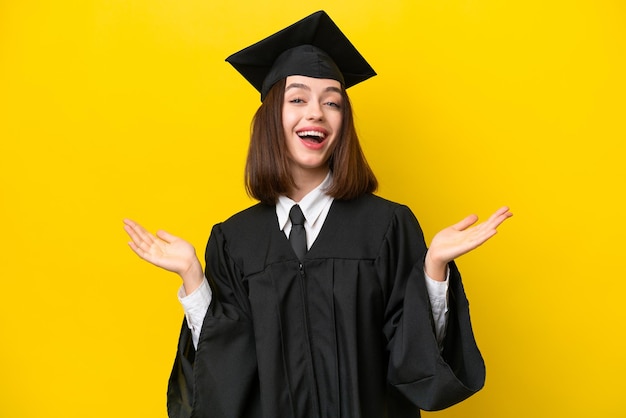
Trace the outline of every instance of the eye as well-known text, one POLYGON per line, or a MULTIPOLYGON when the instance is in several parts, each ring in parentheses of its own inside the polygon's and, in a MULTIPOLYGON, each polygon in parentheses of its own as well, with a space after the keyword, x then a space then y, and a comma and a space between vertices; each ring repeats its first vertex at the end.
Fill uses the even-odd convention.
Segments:
POLYGON ((327 101, 329 102, 325 102, 324 104, 332 108, 339 109, 341 108, 341 104, 339 102, 331 101, 327 101))
POLYGON ((299 104, 300 103, 304 103, 304 100, 300 98, 292 98, 294 99, 289 99, 289 103, 299 104))

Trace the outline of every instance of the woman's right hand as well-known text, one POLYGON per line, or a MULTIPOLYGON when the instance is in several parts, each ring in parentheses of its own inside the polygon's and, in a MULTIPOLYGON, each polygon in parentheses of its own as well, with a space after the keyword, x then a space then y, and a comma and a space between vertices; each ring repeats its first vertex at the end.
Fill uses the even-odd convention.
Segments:
POLYGON ((145 230, 140 224, 128 219, 124 219, 124 229, 131 239, 129 243, 130 248, 142 259, 154 265, 175 273, 179 274, 183 280, 183 284, 187 295, 194 291, 204 280, 204 276, 200 262, 197 257, 194 247, 188 242, 178 237, 172 235, 164 231, 157 231, 156 236, 145 230))

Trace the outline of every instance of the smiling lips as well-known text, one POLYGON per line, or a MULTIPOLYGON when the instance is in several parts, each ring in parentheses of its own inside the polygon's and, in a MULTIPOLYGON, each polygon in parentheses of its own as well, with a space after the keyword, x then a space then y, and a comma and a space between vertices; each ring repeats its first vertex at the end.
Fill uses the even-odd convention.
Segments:
POLYGON ((326 133, 322 131, 316 130, 303 130, 296 133, 305 143, 310 143, 319 144, 323 143, 326 138, 326 133))

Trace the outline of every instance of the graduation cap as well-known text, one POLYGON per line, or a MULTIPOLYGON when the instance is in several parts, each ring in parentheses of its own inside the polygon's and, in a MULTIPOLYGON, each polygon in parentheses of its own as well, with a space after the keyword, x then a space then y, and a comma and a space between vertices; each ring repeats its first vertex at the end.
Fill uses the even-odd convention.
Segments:
POLYGON ((375 72, 353 45, 324 11, 318 11, 266 38, 230 56, 226 60, 250 82, 261 94, 261 101, 263 101, 271 87, 278 81, 290 75, 299 75, 317 78, 327 78, 337 80, 346 88, 350 87, 375 75, 375 72))

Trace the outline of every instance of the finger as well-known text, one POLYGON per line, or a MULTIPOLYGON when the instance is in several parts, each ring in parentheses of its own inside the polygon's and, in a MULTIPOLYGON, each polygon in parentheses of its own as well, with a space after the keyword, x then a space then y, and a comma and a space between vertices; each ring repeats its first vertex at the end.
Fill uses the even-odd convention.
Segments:
POLYGON ((133 242, 137 242, 137 243, 141 241, 140 237, 137 234, 131 225, 127 224, 125 224, 124 227, 125 232, 126 232, 133 241, 133 242))
POLYGON ((126 226, 134 231, 139 234, 140 233, 145 233, 147 232, 141 225, 134 221, 129 219, 124 219, 123 221, 126 228, 126 226))
POLYGON ((155 236, 149 232, 139 224, 133 221, 125 220, 125 228, 129 234, 138 245, 141 245, 141 243, 145 243, 149 246, 155 242, 155 236))
POLYGON ((128 243, 129 246, 136 255, 143 260, 156 265, 157 262, 156 259, 151 252, 145 250, 138 246, 133 242, 132 241, 128 243))
POLYGON ((170 243, 178 239, 180 239, 179 238, 163 230, 159 230, 158 232, 157 230, 156 236, 160 239, 168 243, 170 243))
MULTIPOLYGON (((154 264, 156 259, 154 258, 156 253, 161 253, 160 244, 158 239, 150 234, 144 239, 136 234, 136 231, 131 228, 128 232, 132 239, 132 241, 128 243, 132 250, 141 258, 154 264)), ((124 228, 129 228, 126 224, 124 228)))
POLYGON ((478 221, 478 216, 474 214, 468 216, 459 222, 453 225, 452 228, 456 229, 457 230, 462 231, 466 229, 478 221))
POLYGON ((150 247, 154 241, 145 231, 143 233, 135 228, 129 225, 125 225, 124 228, 127 234, 129 235, 133 242, 137 247, 141 247, 145 250, 150 247))
POLYGON ((136 244, 132 241, 129 241, 128 244, 132 251, 138 256, 142 259, 146 260, 147 253, 143 250, 136 244))
POLYGON ((500 208, 490 217, 493 218, 498 218, 504 215, 508 216, 512 216, 512 214, 510 211, 508 206, 504 206, 500 208))
POLYGON ((134 231, 134 228, 136 224, 135 222, 129 219, 123 219, 124 226, 124 230, 130 235, 136 235, 134 231))
POLYGON ((499 209, 485 222, 480 224, 475 228, 474 232, 477 234, 478 240, 480 240, 481 244, 488 240, 492 237, 497 234, 497 228, 500 224, 513 215, 507 206, 503 206, 503 207, 499 209))
POLYGON ((497 228, 500 224, 513 215, 507 206, 504 206, 496 211, 485 223, 491 228, 497 228))

